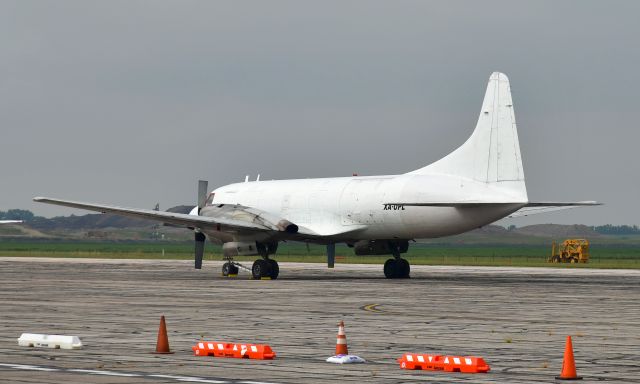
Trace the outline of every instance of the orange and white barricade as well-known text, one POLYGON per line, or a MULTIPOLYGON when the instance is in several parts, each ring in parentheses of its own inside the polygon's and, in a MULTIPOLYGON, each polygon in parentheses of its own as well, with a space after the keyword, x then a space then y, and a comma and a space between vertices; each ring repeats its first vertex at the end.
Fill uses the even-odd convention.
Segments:
POLYGON ((406 353, 398 361, 402 369, 415 370, 436 370, 450 372, 475 373, 487 373, 490 369, 489 365, 480 357, 468 356, 463 357, 459 356, 447 356, 424 354, 414 354, 406 353))
POLYGON ((202 341, 192 347, 195 356, 201 356, 225 357, 236 358, 244 358, 265 360, 270 359, 274 359, 276 355, 269 345, 246 344, 217 342, 210 342, 202 341))

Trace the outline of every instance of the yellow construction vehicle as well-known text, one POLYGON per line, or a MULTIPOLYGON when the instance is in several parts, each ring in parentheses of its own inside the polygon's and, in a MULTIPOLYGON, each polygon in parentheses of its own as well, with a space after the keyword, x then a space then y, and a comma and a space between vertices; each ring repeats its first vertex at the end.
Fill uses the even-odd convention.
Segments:
POLYGON ((555 263, 587 263, 589 259, 589 242, 585 239, 568 239, 558 245, 555 241, 552 244, 552 251, 551 256, 548 260, 548 262, 555 263))

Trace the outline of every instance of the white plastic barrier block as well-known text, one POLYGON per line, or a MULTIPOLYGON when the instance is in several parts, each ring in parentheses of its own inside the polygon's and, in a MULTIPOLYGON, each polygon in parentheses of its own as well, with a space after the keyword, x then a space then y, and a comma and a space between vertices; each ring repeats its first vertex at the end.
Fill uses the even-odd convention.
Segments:
POLYGON ((338 355, 330 357, 325 361, 332 363, 341 364, 361 363, 365 363, 366 361, 358 356, 354 355, 338 355))
POLYGON ((82 344, 78 336, 51 335, 24 333, 18 339, 19 346, 61 349, 78 349, 82 347, 82 344))

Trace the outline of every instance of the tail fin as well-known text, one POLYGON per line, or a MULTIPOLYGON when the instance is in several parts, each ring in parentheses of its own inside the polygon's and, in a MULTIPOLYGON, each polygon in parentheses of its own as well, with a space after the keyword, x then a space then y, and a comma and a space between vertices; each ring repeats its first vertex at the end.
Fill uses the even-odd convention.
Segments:
POLYGON ((447 174, 459 176, 491 184, 496 184, 512 193, 517 197, 527 200, 527 194, 511 94, 509 81, 506 75, 495 71, 490 77, 476 128, 468 140, 461 146, 445 157, 427 166, 409 173, 412 174, 447 174))

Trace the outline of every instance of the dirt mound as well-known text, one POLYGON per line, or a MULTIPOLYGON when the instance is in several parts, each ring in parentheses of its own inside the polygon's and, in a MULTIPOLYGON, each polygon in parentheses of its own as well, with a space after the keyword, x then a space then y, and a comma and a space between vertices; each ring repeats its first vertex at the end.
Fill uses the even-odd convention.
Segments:
POLYGON ((531 225, 515 229, 514 232, 524 235, 531 236, 559 238, 572 237, 585 237, 592 238, 601 236, 600 234, 594 231, 593 227, 584 225, 577 225, 541 224, 531 225))

